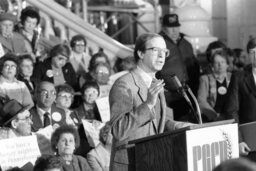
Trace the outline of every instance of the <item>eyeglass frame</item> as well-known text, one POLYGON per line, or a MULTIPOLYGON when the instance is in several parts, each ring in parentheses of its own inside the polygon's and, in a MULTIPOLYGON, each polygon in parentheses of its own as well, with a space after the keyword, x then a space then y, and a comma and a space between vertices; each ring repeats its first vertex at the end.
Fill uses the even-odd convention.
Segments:
POLYGON ((15 119, 18 120, 26 121, 27 122, 32 121, 32 114, 29 114, 31 115, 24 117, 26 118, 21 119, 16 117, 15 119))
POLYGON ((162 49, 158 47, 149 47, 151 48, 146 48, 145 51, 150 50, 151 50, 152 53, 157 53, 157 56, 161 51, 161 53, 164 52, 165 53, 165 57, 168 57, 170 54, 170 50, 166 48, 164 49, 162 49))
POLYGON ((52 96, 56 96, 57 94, 57 92, 53 90, 51 91, 50 92, 50 93, 47 92, 49 91, 45 90, 39 90, 38 92, 40 96, 49 97, 49 94, 50 94, 52 96))

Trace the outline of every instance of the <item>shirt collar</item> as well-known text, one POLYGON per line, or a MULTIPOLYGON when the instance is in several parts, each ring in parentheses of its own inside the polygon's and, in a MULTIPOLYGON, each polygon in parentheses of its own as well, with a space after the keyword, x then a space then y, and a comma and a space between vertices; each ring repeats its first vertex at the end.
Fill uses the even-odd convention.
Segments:
POLYGON ((153 78, 142 69, 138 66, 137 65, 137 69, 139 74, 144 82, 148 88, 149 88, 153 79, 153 78))
POLYGON ((37 111, 40 117, 44 117, 43 116, 46 112, 51 113, 51 108, 47 111, 45 111, 41 108, 37 106, 36 105, 37 111))

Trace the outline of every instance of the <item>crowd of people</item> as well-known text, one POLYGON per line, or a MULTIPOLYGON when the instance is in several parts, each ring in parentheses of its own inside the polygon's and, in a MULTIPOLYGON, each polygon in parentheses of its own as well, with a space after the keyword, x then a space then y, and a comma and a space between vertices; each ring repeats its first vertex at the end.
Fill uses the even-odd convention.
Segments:
MULTIPOLYGON (((172 84, 169 79, 175 75, 180 81, 182 86, 188 85, 197 98, 202 114, 203 122, 211 122, 229 119, 234 119, 239 124, 256 121, 254 110, 256 102, 256 39, 249 40, 247 47, 248 54, 242 49, 230 49, 224 43, 217 41, 210 43, 207 48, 205 58, 207 65, 202 66, 193 51, 192 45, 185 39, 185 35, 181 33, 179 19, 176 14, 168 14, 163 17, 162 24, 162 29, 160 33, 146 33, 138 36, 135 43, 133 56, 122 59, 118 58, 113 66, 101 47, 97 53, 91 53, 84 35, 74 35, 69 43, 63 43, 57 44, 48 49, 40 43, 40 34, 36 29, 41 19, 37 10, 32 7, 27 7, 22 11, 19 22, 12 13, 0 13, 0 20, 0 115, 0 139, 9 139, 17 137, 34 135, 39 131, 52 125, 53 131, 50 141, 52 154, 43 154, 36 162, 34 171, 58 170, 71 171, 83 171, 87 170, 100 171, 135 171, 135 164, 134 145, 129 144, 129 141, 178 129, 191 125, 198 124, 191 107, 176 88, 172 84), (105 125, 99 130, 99 143, 93 147, 88 141, 83 125, 83 120, 87 120, 92 123, 96 121, 105 125), (95 100, 105 97, 109 98, 110 118, 108 122, 104 120, 95 100), (112 75, 118 75, 118 79, 111 80, 112 75)), ((240 155, 247 155, 251 150, 240 135, 239 139, 240 155)))

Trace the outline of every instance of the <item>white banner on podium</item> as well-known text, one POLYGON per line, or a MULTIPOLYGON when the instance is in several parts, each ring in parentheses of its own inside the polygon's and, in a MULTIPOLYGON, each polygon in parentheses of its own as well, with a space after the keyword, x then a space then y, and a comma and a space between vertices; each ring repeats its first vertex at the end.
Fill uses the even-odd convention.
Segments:
POLYGON ((187 147, 188 171, 210 171, 216 166, 223 161, 233 158, 239 158, 238 133, 238 128, 237 124, 226 124, 228 125, 223 125, 204 128, 201 128, 200 131, 198 129, 186 131, 187 143, 187 147))

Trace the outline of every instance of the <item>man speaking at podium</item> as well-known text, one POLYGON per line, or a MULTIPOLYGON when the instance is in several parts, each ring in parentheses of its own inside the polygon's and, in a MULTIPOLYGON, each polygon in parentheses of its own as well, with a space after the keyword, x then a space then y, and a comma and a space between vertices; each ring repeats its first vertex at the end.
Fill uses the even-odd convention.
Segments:
POLYGON ((172 110, 166 106, 166 103, 163 91, 164 84, 163 80, 157 80, 155 77, 155 73, 160 70, 161 70, 165 62, 165 58, 169 55, 169 51, 166 47, 166 44, 162 36, 152 33, 146 33, 141 35, 136 39, 134 53, 135 60, 137 64, 136 68, 127 74, 118 79, 114 84, 111 90, 109 99, 110 101, 111 121, 113 140, 110 169, 112 171, 135 171, 135 152, 134 145, 128 143, 129 141, 161 133, 164 131, 170 131, 191 125, 189 123, 173 121, 172 110))

